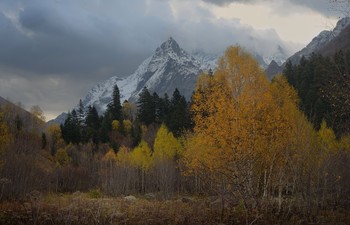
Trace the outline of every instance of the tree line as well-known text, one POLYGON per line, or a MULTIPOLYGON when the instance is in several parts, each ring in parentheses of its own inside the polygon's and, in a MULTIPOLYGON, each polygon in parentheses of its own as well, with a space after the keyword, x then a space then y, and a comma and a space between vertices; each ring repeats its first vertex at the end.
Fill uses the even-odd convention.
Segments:
POLYGON ((314 125, 316 129, 319 129, 323 119, 333 129, 338 137, 350 134, 350 52, 349 50, 345 52, 339 51, 332 57, 324 57, 321 55, 313 54, 308 58, 303 57, 298 65, 294 65, 290 62, 287 63, 284 73, 287 77, 288 81, 297 91, 300 98, 300 108, 314 125))
POLYGON ((115 84, 111 103, 107 105, 107 109, 103 115, 99 116, 95 106, 89 106, 87 110, 83 106, 81 99, 78 109, 68 113, 67 119, 60 127, 64 141, 68 144, 77 144, 81 143, 85 144, 92 141, 96 146, 100 143, 108 143, 117 151, 121 145, 126 145, 129 147, 135 147, 141 140, 141 126, 159 126, 164 123, 175 136, 179 137, 186 131, 191 129, 192 123, 190 113, 190 104, 176 88, 170 100, 166 93, 163 98, 158 96, 155 92, 152 95, 146 87, 142 89, 136 104, 125 101, 121 105, 119 89, 115 84), (124 143, 128 138, 133 140, 127 144, 124 143))

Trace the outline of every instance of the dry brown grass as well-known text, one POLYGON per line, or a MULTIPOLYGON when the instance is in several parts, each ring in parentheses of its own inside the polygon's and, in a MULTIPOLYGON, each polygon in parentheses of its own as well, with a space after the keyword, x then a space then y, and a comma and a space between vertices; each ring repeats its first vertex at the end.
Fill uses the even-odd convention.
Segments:
POLYGON ((8 225, 12 224, 45 225, 56 225, 60 224, 75 225, 93 224, 97 225, 132 224, 189 224, 193 225, 218 224, 346 224, 346 221, 350 221, 347 211, 341 211, 331 212, 329 211, 321 212, 319 217, 315 218, 309 218, 308 216, 292 215, 288 218, 280 218, 272 214, 264 214, 252 211, 248 217, 246 212, 239 206, 233 207, 226 207, 223 213, 220 207, 211 205, 207 198, 175 198, 171 200, 148 200, 141 196, 137 196, 137 201, 130 201, 121 197, 113 198, 90 198, 89 194, 81 193, 67 195, 59 194, 52 194, 41 196, 36 195, 28 197, 26 201, 18 202, 4 202, 0 204, 0 224, 8 225))

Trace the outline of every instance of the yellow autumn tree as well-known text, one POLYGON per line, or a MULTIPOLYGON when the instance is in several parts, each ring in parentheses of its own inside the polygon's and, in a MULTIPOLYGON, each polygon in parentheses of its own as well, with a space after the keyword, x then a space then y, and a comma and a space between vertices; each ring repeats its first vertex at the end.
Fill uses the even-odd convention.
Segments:
POLYGON ((338 146, 338 142, 336 138, 336 136, 332 128, 328 127, 326 122, 324 121, 322 121, 318 134, 320 142, 320 147, 323 151, 325 153, 333 153, 337 150, 338 146))
POLYGON ((130 157, 131 163, 135 166, 140 169, 141 175, 141 189, 143 193, 145 190, 145 177, 146 173, 150 168, 152 164, 152 159, 151 150, 147 143, 143 140, 142 140, 138 146, 132 151, 130 157))
MULTIPOLYGON (((282 167, 287 158, 283 153, 292 134, 291 128, 297 113, 297 97, 295 92, 283 77, 277 78, 271 86, 259 65, 250 54, 239 47, 229 47, 219 62, 218 67, 213 76, 203 74, 198 80, 193 98, 192 110, 195 123, 194 134, 188 139, 185 155, 185 162, 189 170, 208 178, 213 182, 217 183, 221 188, 230 190, 234 193, 240 192, 247 196, 255 196, 259 191, 256 187, 260 186, 259 182, 263 176, 278 176, 272 173, 282 167)), ((266 186, 270 181, 265 180, 266 186)))
POLYGON ((64 146, 64 142, 62 138, 60 126, 56 124, 52 124, 47 128, 48 144, 50 151, 52 155, 55 155, 57 149, 64 146))
POLYGON ((267 147, 260 152, 259 159, 259 166, 261 171, 260 178, 263 182, 262 189, 263 197, 271 197, 274 193, 278 193, 278 211, 281 210, 283 198, 282 193, 293 180, 293 186, 290 190, 294 193, 297 188, 301 189, 304 186, 309 185, 314 181, 309 180, 310 184, 305 184, 306 180, 302 181, 300 177, 309 177, 312 172, 311 168, 317 166, 318 160, 315 154, 317 140, 315 131, 312 125, 298 108, 298 97, 294 88, 289 85, 286 78, 282 75, 277 75, 272 81, 270 87, 272 99, 269 104, 268 112, 266 112, 264 131, 267 142, 267 147), (298 178, 300 182, 296 182, 298 178))
MULTIPOLYGON (((198 166, 213 173, 212 177, 216 182, 227 183, 235 183, 244 176, 252 178, 254 169, 253 161, 260 149, 267 145, 262 134, 264 126, 265 118, 268 106, 267 102, 271 101, 271 95, 269 91, 269 84, 263 72, 258 64, 252 56, 239 47, 230 47, 221 59, 213 77, 206 75, 199 79, 193 99, 194 103, 192 109, 196 126, 194 127, 195 135, 190 140, 186 155, 190 167, 194 168, 198 166), (241 176, 237 175, 242 172, 241 176)), ((248 189, 252 187, 251 180, 248 179, 248 189)))
POLYGON ((154 158, 154 170, 156 177, 156 184, 160 192, 166 195, 175 190, 175 186, 176 177, 178 173, 177 164, 176 158, 178 158, 182 152, 182 147, 178 140, 174 136, 167 128, 163 123, 157 132, 154 144, 154 150, 153 154, 154 158))
POLYGON ((120 122, 117 120, 113 120, 112 123, 112 127, 113 131, 119 132, 120 128, 120 122))
POLYGON ((107 153, 104 155, 103 160, 104 161, 113 163, 117 161, 117 158, 115 153, 113 149, 109 149, 107 153))
POLYGON ((119 166, 125 167, 130 166, 130 149, 125 146, 121 146, 117 154, 117 162, 119 166))
POLYGON ((122 108, 123 118, 125 118, 127 120, 134 121, 134 120, 136 113, 137 109, 136 105, 127 101, 124 101, 122 108))
POLYGON ((340 144, 339 142, 340 148, 341 148, 347 152, 347 154, 350 154, 350 135, 346 135, 348 136, 343 136, 340 140, 340 144))
POLYGON ((265 97, 263 104, 265 104, 264 111, 259 113, 264 114, 263 118, 262 135, 264 142, 264 148, 261 148, 258 154, 259 161, 258 168, 261 172, 260 176, 263 181, 262 189, 264 197, 268 197, 271 191, 275 191, 271 186, 272 182, 277 185, 280 192, 282 189, 283 185, 287 179, 287 176, 285 172, 286 164, 290 162, 290 159, 294 153, 291 151, 293 143, 290 142, 292 138, 294 129, 296 125, 295 120, 299 112, 298 109, 298 99, 296 91, 289 85, 286 79, 283 75, 277 75, 273 80, 270 86, 270 94, 265 97))
POLYGON ((115 177, 117 157, 113 149, 109 149, 103 157, 102 160, 102 168, 101 173, 100 175, 103 182, 103 189, 108 192, 112 193, 114 185, 115 185, 115 177))
POLYGON ((71 158, 68 154, 66 150, 61 148, 60 150, 59 148, 55 154, 55 158, 58 164, 62 166, 65 166, 69 164, 72 160, 71 158))
POLYGON ((154 151, 153 155, 155 160, 173 160, 179 151, 180 153, 181 151, 181 146, 180 144, 174 136, 167 128, 164 124, 162 124, 157 133, 154 144, 154 151))
POLYGON ((123 124, 125 131, 126 134, 131 134, 132 130, 132 122, 129 120, 123 120, 123 124))
POLYGON ((143 139, 138 146, 132 151, 131 156, 132 163, 137 167, 141 169, 146 171, 151 167, 152 161, 151 150, 148 145, 143 139))

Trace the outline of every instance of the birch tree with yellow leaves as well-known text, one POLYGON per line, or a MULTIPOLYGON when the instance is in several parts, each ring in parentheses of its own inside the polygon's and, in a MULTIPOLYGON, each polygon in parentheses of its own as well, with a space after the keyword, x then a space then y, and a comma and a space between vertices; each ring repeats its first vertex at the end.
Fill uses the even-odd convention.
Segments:
POLYGON ((193 105, 192 109, 194 116, 195 126, 194 130, 195 134, 190 138, 185 155, 189 168, 198 172, 203 171, 209 176, 211 181, 217 186, 219 185, 222 191, 229 191, 233 194, 237 194, 241 197, 254 197, 254 193, 255 181, 259 175, 257 169, 258 153, 267 148, 266 125, 266 121, 272 97, 269 88, 269 84, 264 74, 259 65, 252 57, 252 56, 239 47, 229 47, 224 56, 220 59, 218 67, 213 77, 209 75, 204 75, 199 79, 195 93, 193 97, 193 105))
POLYGON ((287 83, 286 79, 282 77, 277 77, 274 82, 270 84, 260 66, 252 56, 239 47, 229 47, 219 62, 218 67, 213 76, 204 74, 199 78, 193 98, 192 110, 195 124, 194 133, 188 140, 184 161, 189 171, 198 174, 220 193, 230 193, 234 197, 238 197, 246 202, 255 201, 254 205, 259 204, 258 200, 261 195, 267 196, 274 192, 278 189, 280 199, 278 203, 281 207, 281 196, 282 190, 288 181, 287 170, 284 169, 286 164, 292 164, 292 159, 294 155, 292 145, 293 132, 297 129, 295 122, 298 117, 297 97, 296 93, 287 83))
POLYGON ((166 195, 174 191, 176 186, 176 181, 179 177, 179 172, 177 168, 177 164, 176 159, 178 155, 182 153, 182 147, 178 140, 174 136, 167 128, 163 123, 157 133, 154 144, 154 150, 153 154, 154 160, 154 169, 156 177, 156 182, 159 189, 162 193, 166 195))
POLYGON ((141 177, 141 185, 140 190, 143 194, 145 191, 145 181, 146 173, 150 168, 152 164, 152 159, 151 150, 147 143, 143 140, 142 140, 138 146, 132 151, 130 157, 131 163, 139 169, 141 177))

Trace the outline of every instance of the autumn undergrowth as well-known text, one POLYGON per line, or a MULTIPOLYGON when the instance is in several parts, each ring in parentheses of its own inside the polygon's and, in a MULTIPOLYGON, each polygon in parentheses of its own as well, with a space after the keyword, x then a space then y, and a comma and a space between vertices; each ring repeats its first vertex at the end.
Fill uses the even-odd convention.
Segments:
POLYGON ((278 215, 267 209, 262 211, 254 210, 247 211, 240 205, 231 206, 226 204, 224 209, 219 205, 212 203, 209 197, 191 197, 177 196, 167 200, 156 199, 149 199, 141 195, 132 200, 122 197, 101 197, 91 196, 91 193, 82 193, 78 192, 73 194, 51 194, 31 196, 21 201, 9 201, 0 203, 0 224, 9 225, 17 224, 40 225, 54 225, 65 224, 69 225, 100 224, 106 225, 123 224, 189 224, 193 225, 200 224, 346 224, 346 221, 350 221, 350 217, 348 211, 344 209, 330 210, 320 211, 317 216, 300 212, 295 212, 285 216, 278 215))

